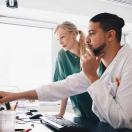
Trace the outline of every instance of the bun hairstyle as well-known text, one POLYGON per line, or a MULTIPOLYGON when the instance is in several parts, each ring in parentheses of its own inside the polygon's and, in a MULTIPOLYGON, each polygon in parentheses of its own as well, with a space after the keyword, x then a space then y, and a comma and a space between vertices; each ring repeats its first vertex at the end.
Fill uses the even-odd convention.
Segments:
POLYGON ((122 29, 122 28, 125 24, 124 20, 118 16, 114 14, 106 13, 102 13, 98 14, 89 20, 92 22, 99 22, 101 26, 104 31, 108 31, 112 29, 116 31, 116 36, 118 41, 120 42, 121 41, 122 29))
POLYGON ((76 36, 79 35, 79 41, 78 41, 80 49, 80 53, 81 55, 83 51, 82 51, 85 44, 85 37, 84 33, 80 30, 76 29, 78 28, 71 22, 69 21, 64 21, 64 22, 58 25, 57 26, 55 29, 54 33, 56 33, 59 28, 61 28, 67 31, 68 32, 73 32, 76 36))
POLYGON ((124 28, 122 27, 126 24, 125 23, 123 19, 119 17, 118 20, 118 24, 119 28, 124 28))

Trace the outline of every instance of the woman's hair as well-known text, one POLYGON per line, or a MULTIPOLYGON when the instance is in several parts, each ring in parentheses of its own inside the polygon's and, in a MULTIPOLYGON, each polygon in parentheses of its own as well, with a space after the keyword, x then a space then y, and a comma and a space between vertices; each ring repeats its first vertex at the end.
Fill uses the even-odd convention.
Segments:
POLYGON ((104 31, 108 31, 112 29, 116 31, 116 37, 119 42, 121 41, 122 31, 122 27, 123 27, 125 23, 123 19, 118 16, 114 14, 106 13, 101 13, 97 15, 90 19, 91 22, 99 22, 101 26, 104 31))
POLYGON ((64 21, 64 22, 56 26, 58 27, 55 28, 55 32, 53 33, 56 33, 59 28, 61 28, 69 32, 73 32, 76 36, 79 35, 79 44, 80 50, 80 54, 82 54, 82 50, 85 44, 85 37, 84 33, 80 30, 77 29, 77 28, 72 22, 68 21, 64 21))

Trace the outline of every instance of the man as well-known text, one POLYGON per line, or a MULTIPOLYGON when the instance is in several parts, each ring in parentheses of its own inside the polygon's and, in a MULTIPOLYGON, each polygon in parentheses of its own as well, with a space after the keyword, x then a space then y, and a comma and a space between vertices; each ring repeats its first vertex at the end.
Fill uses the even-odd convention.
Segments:
POLYGON ((82 56, 82 72, 70 76, 66 79, 62 81, 55 82, 48 85, 43 86, 38 89, 30 91, 18 93, 0 92, 1 99, 0 100, 1 103, 18 99, 37 99, 45 101, 54 101, 62 98, 81 93, 88 91, 93 100, 93 110, 95 114, 99 117, 100 121, 109 123, 115 128, 132 128, 132 102, 131 104, 132 96, 132 50, 126 45, 122 47, 120 44, 122 32, 122 28, 124 25, 124 20, 116 15, 108 13, 102 13, 93 17, 90 21, 88 34, 87 38, 87 42, 88 46, 86 54, 82 56), (97 73, 97 68, 99 64, 100 60, 107 68, 99 80, 97 73))

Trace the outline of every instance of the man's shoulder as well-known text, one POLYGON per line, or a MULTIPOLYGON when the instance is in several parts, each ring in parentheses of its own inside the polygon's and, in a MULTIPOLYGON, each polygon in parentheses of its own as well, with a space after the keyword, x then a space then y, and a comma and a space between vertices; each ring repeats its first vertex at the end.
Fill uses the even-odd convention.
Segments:
POLYGON ((132 57, 132 47, 129 45, 127 44, 123 46, 119 52, 120 56, 130 58, 132 57))
POLYGON ((121 62, 125 63, 124 62, 126 63, 124 64, 131 65, 132 63, 132 47, 128 45, 124 45, 123 48, 123 49, 120 54, 119 60, 121 60, 121 62))

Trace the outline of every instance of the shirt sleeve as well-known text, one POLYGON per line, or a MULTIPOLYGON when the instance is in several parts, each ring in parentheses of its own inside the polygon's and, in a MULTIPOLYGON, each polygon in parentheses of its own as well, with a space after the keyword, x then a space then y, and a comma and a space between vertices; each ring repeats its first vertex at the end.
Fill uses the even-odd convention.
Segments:
POLYGON ((61 50, 58 54, 56 61, 54 74, 53 79, 54 82, 65 79, 64 71, 62 59, 64 59, 62 57, 64 56, 62 55, 61 54, 61 50))
MULTIPOLYGON (((110 82, 108 83, 106 82, 102 79, 100 79, 93 83, 88 89, 88 91, 92 98, 93 102, 93 110, 95 114, 99 117, 101 121, 107 122, 111 124, 114 128, 132 128, 132 106, 131 102, 132 98, 132 60, 131 62, 129 61, 123 68, 121 72, 121 78, 119 87, 117 87, 115 83, 110 82), (113 90, 115 91, 112 91, 113 90)), ((109 79, 110 81, 110 78, 109 79)))
POLYGON ((56 101, 63 98, 78 94, 85 92, 86 92, 89 85, 89 83, 84 73, 82 72, 78 73, 68 76, 65 80, 64 78, 64 80, 51 83, 49 85, 45 85, 37 89, 36 90, 38 97, 39 100, 44 101, 56 101))

